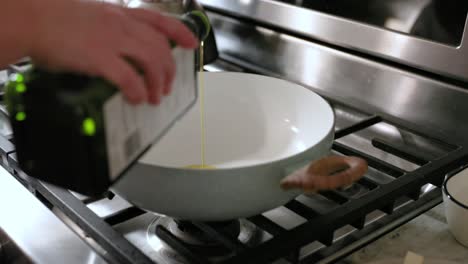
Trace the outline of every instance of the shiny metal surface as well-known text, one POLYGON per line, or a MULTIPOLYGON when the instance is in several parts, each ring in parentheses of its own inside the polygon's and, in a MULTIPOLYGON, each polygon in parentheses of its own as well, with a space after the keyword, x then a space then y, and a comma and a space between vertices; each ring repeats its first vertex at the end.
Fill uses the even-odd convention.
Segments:
POLYGON ((5 83, 6 83, 8 79, 8 75, 6 70, 1 70, 0 68, 0 88, 2 88, 5 83))
MULTIPOLYGON (((315 11, 305 9, 271 0, 258 0, 254 1, 238 0, 201 0, 200 2, 208 8, 221 10, 235 16, 244 17, 304 36, 347 48, 354 49, 419 68, 460 79, 468 80, 468 48, 465 42, 467 38, 463 38, 461 45, 457 47, 442 44, 410 36, 406 34, 392 31, 378 27, 341 18, 315 11)), ((465 27, 465 36, 468 29, 465 27)))
POLYGON ((126 1, 125 5, 128 7, 133 8, 140 8, 151 9, 161 11, 165 11, 171 13, 177 14, 181 14, 184 10, 183 1, 181 0, 159 1, 135 0, 128 0, 130 1, 126 1))
POLYGON ((55 215, 9 173, 2 167, 0 167, 0 209, 1 214, 0 221, 0 227, 11 240, 20 248, 24 255, 35 263, 55 263, 63 261, 67 263, 89 263, 97 259, 104 262, 100 256, 93 254, 92 248, 85 243, 73 232, 55 215))
POLYGON ((25 264, 32 264, 31 260, 27 257, 15 243, 6 235, 4 231, 0 228, 0 263, 4 263, 25 264))
MULTIPOLYGON (((189 263, 181 255, 176 253, 157 237, 155 233, 155 224, 160 221, 164 222, 169 220, 167 218, 157 214, 146 213, 115 226, 115 229, 121 233, 127 239, 143 252, 147 256, 156 263, 163 264, 174 264, 189 263)), ((255 241, 267 239, 270 237, 267 233, 262 233, 258 234, 255 234, 255 241)), ((245 236, 240 235, 239 238, 241 241, 245 240, 251 242, 249 235, 254 233, 244 233, 245 236)), ((102 263, 99 259, 91 263, 99 264, 102 263)), ((246 222, 247 228, 254 228, 246 222)))
MULTIPOLYGON (((185 259, 171 249, 156 236, 153 235, 154 229, 154 222, 164 216, 150 213, 146 213, 114 226, 114 228, 152 260, 158 263, 165 264, 169 264, 178 263, 176 264, 189 263, 185 259)), ((279 207, 270 211, 263 213, 263 215, 286 230, 291 229, 307 221, 307 220, 285 207, 279 207)), ((321 213, 325 213, 332 210, 339 205, 327 199, 320 195, 312 195, 308 196, 302 195, 297 198, 297 200, 316 211, 321 213)), ((319 242, 313 242, 303 247, 300 251, 300 258, 303 259, 326 247, 325 245, 319 242)), ((351 226, 347 225, 335 231, 333 241, 337 242, 349 235, 359 230, 351 226)), ((366 222, 367 226, 387 215, 383 212, 379 211, 375 211, 367 215, 366 222)), ((255 237, 258 242, 270 240, 271 236, 269 233, 262 231, 255 237)), ((371 239, 393 226, 383 226, 376 233, 369 235, 367 239, 371 239)), ((396 206, 396 211, 411 202, 405 199, 400 201, 396 206)), ((291 263, 284 259, 279 259, 273 263, 291 263)), ((346 248, 337 254, 344 254, 343 251, 351 249, 346 248)), ((102 262, 96 259, 93 263, 97 264, 102 262)), ((423 212, 416 210, 412 213, 417 214, 423 212)), ((401 223, 400 220, 393 224, 401 223)), ((420 208, 422 210, 427 208, 420 208)))
MULTIPOLYGON (((159 244, 153 242, 149 244, 148 237, 148 230, 152 222, 161 216, 148 213, 131 219, 123 223, 119 224, 114 227, 117 231, 124 235, 124 237, 132 243, 151 259, 157 263, 163 264, 170 263, 184 263, 179 261, 175 257, 174 261, 169 262, 164 260, 169 259, 163 254, 167 254, 167 251, 164 250, 164 246, 161 241, 159 244)), ((92 264, 103 264, 102 260, 96 259, 92 264)))
MULTIPOLYGON (((148 213, 129 220, 114 227, 127 239, 137 247, 145 254, 157 263, 166 264, 176 264, 188 263, 187 261, 170 249, 160 240, 156 237, 148 233, 155 227, 151 224, 162 216, 148 213)), ((307 221, 283 206, 263 214, 269 219, 278 224, 284 228, 289 229, 301 224, 307 221)), ((321 243, 316 242, 309 245, 301 250, 301 256, 304 257, 324 247, 321 243)), ((335 239, 337 240, 348 233, 354 231, 355 229, 348 227, 336 231, 335 239)), ((265 241, 271 238, 271 235, 266 232, 261 232, 255 236, 257 241, 265 241)), ((382 213, 372 215, 370 220, 381 216, 382 213)), ((290 263, 283 259, 274 263, 290 263)), ((103 262, 97 261, 91 263, 99 264, 103 262)), ((309 199, 302 196, 302 199, 309 199)))
MULTIPOLYGON (((349 106, 387 117, 391 117, 411 123, 417 126, 419 130, 429 134, 441 136, 452 142, 463 142, 468 134, 468 122, 465 121, 468 110, 468 91, 461 87, 435 80, 374 61, 362 58, 295 37, 275 32, 259 26, 253 26, 213 13, 208 13, 217 33, 216 37, 221 57, 226 60, 237 64, 257 72, 282 78, 305 85, 322 95, 349 106)), ((265 1, 255 1, 259 6, 265 1)), ((295 16, 289 16, 292 20, 295 16)))
POLYGON ((119 196, 116 195, 112 200, 106 198, 87 204, 87 207, 92 210, 95 214, 102 218, 104 218, 113 214, 117 212, 133 206, 130 203, 123 199, 119 196))
POLYGON ((0 135, 5 137, 8 138, 12 137, 13 133, 13 131, 8 118, 7 111, 5 106, 0 105, 0 135))
POLYGON ((84 201, 88 199, 89 197, 85 195, 79 193, 73 192, 75 191, 70 191, 70 193, 74 195, 76 197, 81 201, 84 201))

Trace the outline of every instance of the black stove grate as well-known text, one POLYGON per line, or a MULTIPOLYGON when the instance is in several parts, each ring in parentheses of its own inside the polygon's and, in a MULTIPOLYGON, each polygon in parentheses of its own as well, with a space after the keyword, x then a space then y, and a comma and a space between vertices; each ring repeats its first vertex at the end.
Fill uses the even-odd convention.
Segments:
MULTIPOLYGON (((358 199, 354 199, 336 191, 323 192, 322 195, 340 205, 326 214, 321 214, 297 200, 292 201, 284 206, 309 221, 290 230, 286 230, 262 215, 256 216, 249 219, 261 229, 271 234, 273 238, 257 246, 250 248, 244 248, 236 247, 236 254, 232 257, 218 263, 268 263, 283 257, 294 263, 312 263, 327 258, 379 228, 385 221, 387 224, 406 216, 416 217, 411 213, 416 208, 426 207, 430 208, 440 202, 441 197, 440 189, 436 188, 420 198, 421 187, 429 183, 440 187, 443 179, 447 172, 464 164, 468 159, 468 153, 464 148, 458 148, 438 160, 424 162, 425 165, 412 172, 408 173, 401 169, 339 143, 334 142, 333 149, 338 152, 347 155, 355 155, 365 158, 372 167, 379 169, 397 177, 393 182, 383 185, 369 179, 364 178, 357 183, 369 187, 370 191, 358 199), (299 259, 299 250, 315 240, 327 246, 303 259, 299 259), (352 225, 356 230, 355 234, 334 242, 334 231, 347 225, 352 225), (372 224, 364 227, 366 215, 376 210, 384 211, 388 216, 372 224), (401 198, 405 198, 416 201, 394 211, 397 201, 401 198)), ((196 263, 210 263, 194 252, 189 252, 182 242, 165 230, 161 238, 188 259, 196 263)), ((372 117, 352 126, 336 132, 337 136, 342 137, 374 124, 380 121, 380 117, 372 117)), ((208 233, 228 248, 232 248, 235 238, 228 241, 222 235, 212 231, 208 233)), ((424 160, 413 153, 410 157, 405 151, 393 151, 403 157, 419 161, 424 160)), ((198 224, 201 229, 205 229, 204 224, 198 224)))
MULTIPOLYGON (((438 204, 441 200, 440 188, 436 188, 420 197, 421 187, 429 183, 440 187, 446 173, 468 162, 468 151, 464 148, 458 147, 439 159, 429 161, 417 156, 417 152, 409 154, 396 148, 392 153, 412 160, 424 161, 424 165, 411 172, 407 172, 397 167, 335 141, 332 149, 339 154, 360 156, 367 160, 371 167, 395 177, 393 181, 383 184, 366 177, 356 183, 365 187, 368 191, 360 197, 354 198, 338 191, 329 191, 319 194, 338 205, 324 214, 306 205, 297 199, 290 202, 284 206, 308 221, 291 229, 287 230, 263 215, 259 215, 246 219, 262 230, 270 234, 272 238, 256 246, 246 245, 206 223, 193 223, 197 228, 232 252, 231 257, 215 263, 267 263, 283 258, 292 263, 313 263, 337 254, 343 257, 348 253, 345 249, 352 244, 358 242, 360 247, 376 238, 364 239, 383 226, 392 226, 391 230, 438 204), (301 259, 299 249, 315 241, 322 243, 325 247, 301 259), (355 232, 341 239, 334 239, 335 231, 347 225, 354 227, 355 232), (376 210, 384 211, 387 215, 366 226, 366 216, 376 210), (397 210, 395 208, 401 199, 411 201, 397 210)), ((136 208, 129 208, 113 214, 102 220, 82 202, 68 191, 28 178, 27 183, 54 205, 60 209, 108 252, 113 261, 124 263, 153 263, 148 257, 111 227, 146 212, 136 208)), ((161 225, 157 230, 157 235, 192 263, 212 263, 209 259, 191 248, 161 225)), ((356 132, 383 121, 380 117, 374 116, 335 132, 337 139, 356 132)), ((3 157, 8 157, 8 167, 21 175, 14 153, 14 146, 7 140, 0 140, 0 151, 3 157)))
MULTIPOLYGON (((374 147, 416 164, 418 168, 410 172, 342 143, 339 139, 357 133, 377 124, 389 121, 379 116, 371 116, 336 131, 333 149, 336 154, 360 156, 366 160, 371 168, 392 177, 392 180, 386 183, 378 182, 367 176, 355 183, 368 191, 356 197, 345 191, 330 191, 319 193, 320 196, 332 202, 336 205, 325 212, 309 206, 297 199, 283 206, 303 218, 305 222, 291 229, 284 228, 263 215, 254 216, 246 219, 272 236, 270 239, 257 245, 247 245, 207 223, 194 223, 192 224, 207 236, 218 242, 232 253, 228 258, 214 262, 186 244, 162 226, 158 226, 156 230, 158 236, 192 263, 267 263, 283 258, 292 263, 313 263, 326 260, 334 261, 369 243, 441 202, 440 188, 435 188, 421 196, 421 188, 429 184, 440 187, 446 174, 468 162, 468 149, 464 146, 453 144, 446 154, 430 159, 413 149, 409 149, 404 146, 397 145, 380 138, 374 138, 370 140, 374 147), (302 258, 300 252, 303 247, 314 242, 324 244, 322 248, 302 258), (350 226, 355 229, 351 234, 340 238, 335 238, 335 231, 346 226, 350 226), (366 223, 366 217, 377 210, 386 213, 383 217, 371 223, 366 223)), ((14 146, 9 139, 0 136, 0 154, 2 158, 2 165, 15 174, 21 182, 59 209, 102 247, 107 253, 102 256, 114 263, 154 263, 151 259, 114 229, 113 226, 145 213, 136 207, 127 208, 102 219, 85 205, 93 200, 82 201, 68 191, 25 176, 18 167, 14 146)), ((398 127, 406 127, 403 122, 396 122, 398 127)), ((449 143, 439 139, 434 141, 449 143)))

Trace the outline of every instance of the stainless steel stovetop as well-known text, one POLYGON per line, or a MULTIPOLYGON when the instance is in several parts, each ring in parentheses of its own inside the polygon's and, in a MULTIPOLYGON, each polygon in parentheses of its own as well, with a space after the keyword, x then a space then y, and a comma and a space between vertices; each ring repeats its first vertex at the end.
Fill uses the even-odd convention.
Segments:
MULTIPOLYGON (((450 51, 450 47, 437 44, 398 32, 381 28, 301 7, 301 1, 233 1, 202 0, 214 27, 220 58, 214 63, 205 66, 206 71, 233 71, 250 72, 278 77, 302 84, 326 98, 334 108, 336 119, 336 137, 333 147, 335 154, 362 156, 369 162, 370 169, 366 177, 348 188, 312 195, 303 195, 281 207, 250 218, 227 223, 176 223, 173 219, 140 210, 110 192, 100 198, 89 198, 32 179, 20 171, 16 164, 13 144, 7 131, 0 138, 0 150, 5 170, 0 170, 0 212, 10 212, 0 219, 0 225, 9 240, 14 241, 25 255, 46 262, 59 258, 69 263, 208 263, 334 263, 441 202, 440 184, 446 173, 468 162, 468 123, 464 118, 468 109, 465 71, 452 69, 464 66, 459 60, 451 60, 451 51, 466 60, 463 49, 450 51), (38 250, 40 243, 25 238, 25 234, 33 231, 32 222, 33 217, 41 218, 40 225, 49 229, 48 246, 38 250), (436 58, 415 59, 411 56, 405 56, 410 48, 420 48, 419 55, 442 51, 449 52, 436 58), (359 40, 343 43, 344 37, 350 37, 352 33, 381 44, 384 49, 359 44, 359 40), (346 25, 346 29, 357 29, 339 36, 342 29, 336 25, 346 25), (10 199, 18 200, 15 207, 2 202, 10 199), (61 251, 52 250, 61 244, 61 251), (27 208, 37 208, 28 213, 27 208)), ((46 232, 39 232, 40 236, 48 237, 46 232)), ((409 25, 402 22, 391 25, 409 25)))

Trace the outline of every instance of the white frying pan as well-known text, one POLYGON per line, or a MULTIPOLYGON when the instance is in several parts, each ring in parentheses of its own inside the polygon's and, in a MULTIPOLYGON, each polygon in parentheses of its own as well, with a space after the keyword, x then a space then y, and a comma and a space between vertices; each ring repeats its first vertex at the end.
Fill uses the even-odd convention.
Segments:
POLYGON ((135 205, 150 211, 180 219, 204 221, 220 221, 252 216, 283 205, 304 191, 333 188, 349 184, 364 174, 367 168, 365 161, 356 158, 344 157, 336 157, 318 160, 328 155, 334 136, 334 114, 328 103, 318 95, 303 87, 283 80, 252 74, 224 72, 220 73, 204 73, 205 96, 206 164, 214 166, 214 170, 187 169, 186 166, 201 163, 201 150, 200 107, 197 103, 166 135, 141 158, 132 173, 121 178, 111 189, 135 205), (337 169, 346 169, 341 173, 331 176, 337 169), (311 167, 304 166, 313 162, 311 167))

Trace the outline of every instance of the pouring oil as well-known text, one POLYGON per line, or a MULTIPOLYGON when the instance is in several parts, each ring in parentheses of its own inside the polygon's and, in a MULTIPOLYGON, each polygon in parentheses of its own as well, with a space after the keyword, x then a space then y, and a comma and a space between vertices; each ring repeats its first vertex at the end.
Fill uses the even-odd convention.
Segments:
POLYGON ((206 141, 205 118, 204 85, 204 68, 203 70, 204 62, 203 60, 204 56, 204 43, 203 40, 200 44, 199 53, 200 61, 199 82, 199 86, 200 110, 199 108, 200 116, 200 127, 201 131, 200 146, 201 144, 200 150, 201 164, 198 164, 186 166, 186 168, 197 169, 215 169, 215 167, 206 164, 206 141))

